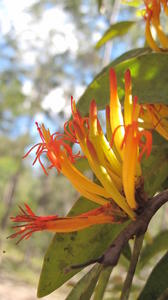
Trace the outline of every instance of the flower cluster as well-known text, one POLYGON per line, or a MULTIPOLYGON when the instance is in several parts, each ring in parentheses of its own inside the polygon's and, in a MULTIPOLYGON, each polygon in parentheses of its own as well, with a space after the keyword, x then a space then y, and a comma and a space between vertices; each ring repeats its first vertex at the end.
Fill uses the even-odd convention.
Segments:
POLYGON ((41 140, 41 142, 32 147, 25 156, 25 157, 36 147, 36 157, 33 164, 38 160, 47 175, 47 172, 41 160, 41 155, 45 153, 50 163, 49 168, 54 168, 68 178, 77 191, 86 198, 100 205, 100 207, 83 214, 78 215, 74 217, 61 217, 55 216, 41 217, 34 214, 27 204, 24 209, 20 207, 20 215, 11 218, 13 222, 21 224, 14 226, 16 232, 9 237, 14 238, 20 235, 20 240, 24 238, 29 238, 33 232, 38 231, 45 230, 57 232, 67 232, 79 230, 97 224, 124 222, 129 216, 133 221, 138 213, 139 207, 144 206, 137 192, 143 188, 143 180, 141 166, 141 160, 143 155, 149 156, 152 148, 152 136, 151 129, 155 129, 164 137, 168 139, 168 107, 161 105, 139 105, 137 97, 132 97, 131 75, 128 69, 125 74, 125 97, 122 113, 122 107, 118 97, 117 88, 117 80, 115 72, 112 68, 110 71, 110 103, 106 107, 106 135, 104 133, 99 120, 96 102, 93 99, 90 104, 90 111, 88 117, 82 117, 76 106, 74 99, 71 99, 72 111, 72 119, 64 124, 64 134, 57 132, 53 134, 43 125, 36 124, 41 140), (99 183, 94 182, 88 178, 76 168, 75 163, 82 157, 87 159, 91 169, 98 180, 99 183), (78 153, 74 153, 71 146, 69 146, 78 143, 81 149, 78 153))
POLYGON ((155 129, 164 139, 168 140, 168 107, 167 105, 159 104, 144 104, 146 105, 142 105, 142 112, 141 117, 143 120, 145 128, 150 130, 155 129))
POLYGON ((147 42, 152 49, 156 51, 161 51, 164 49, 168 49, 168 39, 164 32, 160 23, 160 17, 161 9, 163 8, 164 11, 167 16, 168 16, 168 4, 167 0, 144 0, 145 6, 146 6, 146 10, 144 16, 144 17, 146 21, 146 38, 147 42), (152 25, 153 26, 156 32, 158 38, 160 42, 161 48, 158 46, 154 38, 153 37, 151 29, 152 25))

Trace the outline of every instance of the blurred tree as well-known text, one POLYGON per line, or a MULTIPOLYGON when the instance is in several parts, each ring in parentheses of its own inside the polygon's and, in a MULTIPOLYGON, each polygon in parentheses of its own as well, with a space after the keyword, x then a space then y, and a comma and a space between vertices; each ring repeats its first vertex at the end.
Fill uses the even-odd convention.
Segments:
MULTIPOLYGON (((13 23, 8 32, 2 34, 0 38, 0 165, 0 225, 6 237, 9 233, 9 215, 14 212, 15 203, 27 202, 31 203, 38 213, 43 215, 57 212, 65 215, 77 195, 68 181, 60 175, 56 180, 56 174, 52 171, 47 178, 38 168, 32 169, 29 161, 22 161, 21 157, 35 138, 32 126, 35 120, 40 121, 46 120, 52 125, 53 131, 61 129, 64 122, 70 115, 70 96, 74 95, 78 99, 84 89, 91 81, 95 74, 99 72, 102 66, 102 59, 106 57, 107 46, 102 47, 99 52, 94 49, 96 43, 114 20, 132 19, 133 11, 131 7, 123 8, 115 1, 109 0, 103 1, 65 0, 61 1, 55 0, 40 0, 26 7, 26 11, 29 21, 25 30, 17 32, 13 23), (116 16, 116 5, 118 10, 116 16)), ((117 38, 113 43, 113 47, 108 54, 108 60, 135 46, 142 45, 136 30, 132 29, 121 44, 117 38)), ((37 237, 30 240, 28 251, 24 243, 20 248, 23 255, 27 250, 25 264, 31 265, 31 258, 28 252, 30 248, 39 260, 39 252, 44 253, 49 238, 47 234, 43 239, 37 237)), ((8 256, 2 263, 2 269, 16 264, 15 258, 8 256)))

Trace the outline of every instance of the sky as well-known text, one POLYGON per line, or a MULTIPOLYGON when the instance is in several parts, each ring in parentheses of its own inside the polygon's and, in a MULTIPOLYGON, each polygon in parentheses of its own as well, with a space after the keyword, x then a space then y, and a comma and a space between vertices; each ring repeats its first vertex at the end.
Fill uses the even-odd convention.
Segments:
MULTIPOLYGON (((66 73, 69 74, 58 86, 54 87, 46 93, 43 97, 41 104, 42 109, 48 113, 53 120, 55 120, 54 124, 48 119, 44 113, 40 112, 35 114, 31 131, 32 136, 36 138, 37 132, 34 123, 36 121, 40 123, 45 122, 51 127, 51 131, 59 130, 58 129, 62 123, 62 119, 59 115, 60 111, 64 111, 65 118, 69 119, 71 113, 70 96, 67 100, 67 95, 71 89, 75 99, 79 99, 87 86, 80 82, 80 78, 76 75, 76 82, 71 83, 71 76, 75 71, 75 58, 80 46, 80 42, 77 37, 77 29, 75 23, 70 14, 66 11, 61 3, 54 6, 47 5, 40 19, 35 19, 30 12, 30 7, 38 2, 35 0, 17 0, 13 1, 9 0, 0 0, 0 44, 3 44, 3 37, 11 33, 14 39, 16 36, 17 46, 19 49, 19 64, 26 69, 31 70, 32 74, 35 72, 36 63, 40 52, 40 61, 46 60, 44 49, 46 44, 50 45, 47 49, 47 55, 60 55, 69 52, 72 62, 64 65, 66 73), (73 60, 74 62, 74 66, 72 66, 73 60)), ((24 106, 28 109, 30 105, 30 98, 33 98, 36 94, 36 88, 34 85, 33 78, 25 77, 22 78, 22 91, 25 96, 24 106)), ((30 119, 25 116, 20 116, 16 121, 13 129, 11 133, 12 138, 16 138, 18 134, 22 135, 27 131, 27 127, 30 119)), ((0 70, 1 71, 6 68, 10 68, 9 61, 1 57, 0 70)), ((100 32, 93 30, 93 45, 101 36, 100 32)), ((13 54, 11 48, 4 47, 4 54, 11 58, 13 54)), ((99 27, 102 31, 105 30, 106 26, 105 22, 100 18, 99 23, 99 27)), ((81 9, 84 14, 87 14, 89 7, 88 5, 82 5, 81 9)), ((92 79, 89 73, 84 77, 88 84, 92 79)))
MULTIPOLYGON (((1 41, 5 35, 6 35, 12 31, 18 42, 20 65, 22 65, 33 72, 40 52, 40 60, 42 61, 46 59, 46 55, 60 55, 66 53, 67 50, 69 54, 70 52, 71 62, 63 65, 64 71, 67 75, 59 86, 53 88, 46 93, 43 98, 41 104, 42 108, 51 115, 50 116, 57 119, 58 127, 61 120, 58 115, 63 109, 66 118, 69 118, 71 113, 70 104, 70 99, 67 100, 67 95, 71 89, 75 99, 79 99, 85 89, 87 84, 91 83, 92 77, 91 71, 87 67, 78 77, 78 67, 75 61, 79 48, 85 47, 84 51, 88 48, 87 41, 81 46, 77 33, 78 29, 74 21, 68 11, 64 9, 62 2, 54 6, 47 5, 40 19, 34 19, 32 14, 30 13, 30 8, 32 5, 37 3, 37 0, 0 0, 0 21, 1 41), (75 82, 72 85, 71 76, 75 82), (72 74, 76 73, 76 77, 73 78, 72 74), (44 51, 46 45, 48 51, 44 51), (84 80, 79 76, 85 76, 84 80)), ((81 6, 81 11, 86 17, 85 21, 90 28, 91 26, 93 50, 94 51, 94 46, 101 37, 104 31, 108 28, 108 24, 106 18, 100 16, 93 20, 89 21, 90 8, 86 0, 81 6)), ((35 95, 36 91, 32 78, 22 78, 22 91, 29 101, 25 101, 25 105, 30 106, 29 97, 35 95)), ((113 48, 112 55, 115 57, 124 51, 125 44, 121 43, 113 48)), ((44 122, 46 118, 44 114, 40 113, 35 116, 36 121, 40 122, 44 122)), ((5 62, 2 61, 1 68, 5 67, 5 62)), ((26 130, 26 124, 21 128, 26 130)), ((127 14, 122 16, 127 19, 127 14)), ((9 55, 10 49, 7 49, 9 55)), ((100 51, 100 55, 104 52, 100 51)), ((22 118, 22 124, 24 123, 22 118)))
MULTIPOLYGON (((78 38, 80 33, 73 18, 61 3, 54 6, 47 6, 39 19, 34 19, 30 11, 30 7, 38 1, 36 0, 0 0, 0 44, 3 44, 3 37, 12 32, 13 37, 16 37, 19 50, 19 61, 20 65, 34 73, 36 69, 36 64, 40 52, 40 60, 42 61, 46 59, 45 55, 61 55, 69 53, 70 61, 67 58, 62 67, 64 74, 63 80, 59 82, 59 85, 54 87, 47 92, 43 97, 41 104, 42 109, 51 115, 49 119, 46 114, 39 112, 34 116, 31 127, 29 117, 25 116, 19 116, 16 121, 10 136, 15 139, 20 135, 26 133, 29 128, 33 144, 39 141, 39 136, 35 124, 36 120, 39 124, 44 122, 46 127, 50 128, 51 133, 57 131, 62 126, 64 119, 58 114, 63 110, 65 120, 69 119, 71 112, 70 98, 69 93, 75 98, 75 100, 79 99, 97 71, 93 73, 89 65, 81 69, 82 64, 78 65, 76 58, 79 49, 82 54, 89 51, 95 52, 94 46, 106 30, 109 25, 106 18, 99 15, 97 11, 95 17, 95 12, 91 12, 87 1, 83 0, 83 4, 81 7, 81 11, 84 16, 85 25, 90 27, 92 33, 89 45, 93 45, 92 49, 88 49, 88 41, 86 40, 81 46, 81 42, 78 38), (47 47, 47 51, 43 50, 47 47)), ((33 78, 24 76, 22 79, 22 91, 25 96, 24 106, 29 109, 30 103, 30 99, 34 97, 37 93, 33 78)), ((114 58, 127 50, 126 44, 120 42, 115 45, 112 52, 112 57, 114 58)), ((0 72, 4 69, 9 67, 7 61, 0 58, 0 72)), ((10 48, 5 49, 8 56, 12 56, 13 54, 10 48)), ((96 55, 100 55, 100 62, 103 55, 103 49, 96 55)), ((96 70, 101 70, 103 64, 100 64, 96 70)), ((124 13, 123 17, 127 19, 128 15, 124 13)))
MULTIPOLYGON (((64 53, 68 50, 73 54, 76 55, 79 47, 79 43, 75 34, 75 27, 71 20, 67 12, 64 11, 63 6, 59 5, 56 7, 50 7, 44 11, 42 18, 35 22, 29 11, 30 6, 36 3, 36 0, 17 0, 13 1, 9 0, 0 0, 0 28, 2 36, 7 34, 12 30, 17 38, 21 55, 21 64, 28 68, 32 68, 36 63, 39 53, 43 51, 44 45, 53 29, 56 31, 52 39, 51 45, 49 49, 49 54, 56 55, 64 53)), ((50 111, 54 114, 60 112, 66 105, 64 97, 63 87, 58 87, 50 91, 44 98, 42 104, 42 108, 50 111), (60 99, 57 102, 52 99, 60 99)), ((33 83, 28 79, 24 79, 23 84, 23 92, 27 97, 32 93, 33 83)), ((82 93, 85 88, 81 86, 78 86, 77 91, 82 93)))

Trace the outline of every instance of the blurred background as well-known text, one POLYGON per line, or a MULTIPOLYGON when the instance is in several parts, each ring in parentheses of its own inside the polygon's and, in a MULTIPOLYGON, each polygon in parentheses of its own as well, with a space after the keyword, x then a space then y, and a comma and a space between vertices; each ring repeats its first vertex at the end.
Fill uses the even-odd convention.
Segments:
MULTIPOLYGON (((60 1, 54 0, 0 0, 0 233, 0 299, 5 300, 36 300, 36 290, 44 254, 52 237, 50 233, 35 234, 32 238, 17 245, 14 240, 6 240, 6 237, 12 233, 9 217, 16 214, 18 210, 18 205, 22 205, 24 202, 28 203, 37 214, 42 215, 54 214, 65 215, 78 197, 77 193, 62 175, 57 176, 55 169, 51 171, 47 177, 38 165, 32 167, 32 162, 35 157, 33 153, 23 161, 22 157, 30 147, 40 140, 36 129, 35 122, 44 122, 46 126, 50 128, 51 132, 63 130, 63 124, 70 116, 70 98, 72 94, 77 101, 97 73, 114 58, 135 47, 142 47, 144 43, 143 31, 145 26, 142 21, 138 32, 134 27, 121 39, 120 37, 108 43, 99 50, 95 50, 95 45, 112 23, 116 21, 142 19, 135 14, 135 9, 129 6, 122 5, 120 0, 64 0, 60 1)), ((67 292, 68 285, 44 299, 63 299, 67 292)))

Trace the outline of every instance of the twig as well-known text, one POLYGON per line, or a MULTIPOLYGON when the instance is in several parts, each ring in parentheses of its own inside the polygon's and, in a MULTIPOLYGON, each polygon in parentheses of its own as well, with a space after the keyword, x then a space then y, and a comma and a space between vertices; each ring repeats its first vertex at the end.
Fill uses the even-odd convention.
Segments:
POLYGON ((67 268, 66 269, 66 273, 67 273, 74 269, 83 268, 88 266, 89 265, 96 263, 101 263, 101 261, 102 257, 100 256, 99 258, 90 260, 89 261, 82 263, 84 264, 73 265, 67 268))
POLYGON ((128 300, 131 288, 132 282, 134 275, 136 267, 142 246, 144 237, 144 235, 140 235, 142 236, 135 237, 135 240, 134 247, 131 259, 130 265, 128 271, 123 287, 120 300, 128 300))
POLYGON ((126 226, 120 233, 110 246, 105 252, 102 256, 96 259, 92 260, 80 265, 75 265, 70 267, 71 269, 82 268, 80 267, 85 267, 96 262, 103 264, 105 266, 111 266, 113 267, 117 265, 120 255, 124 247, 131 238, 142 235, 146 232, 149 223, 152 218, 159 208, 168 201, 168 190, 165 190, 152 198, 148 200, 143 212, 139 215, 135 221, 133 221, 126 226))

